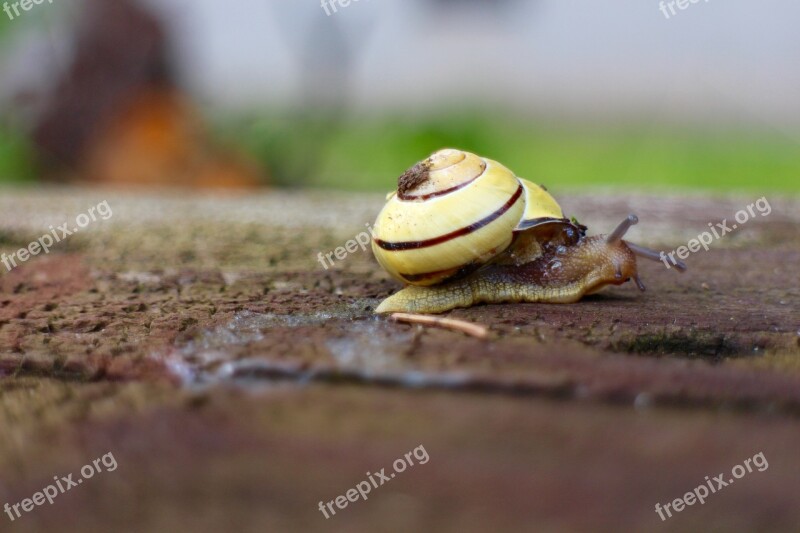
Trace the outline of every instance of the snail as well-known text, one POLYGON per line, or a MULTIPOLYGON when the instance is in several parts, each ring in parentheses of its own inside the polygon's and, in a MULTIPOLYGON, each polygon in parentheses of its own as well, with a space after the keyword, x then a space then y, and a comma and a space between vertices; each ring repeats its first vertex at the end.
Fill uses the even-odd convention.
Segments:
MULTIPOLYGON (((635 215, 630 215, 609 235, 586 236, 586 227, 565 217, 559 205, 544 187, 518 177, 498 162, 456 149, 442 149, 415 165, 400 176, 397 190, 390 194, 373 227, 372 250, 379 264, 394 278, 406 284, 405 288, 384 300, 375 312, 441 313, 456 308, 481 304, 524 302, 572 303, 609 285, 619 285, 633 279, 641 291, 645 289, 637 270, 637 257, 658 261, 665 260, 659 252, 622 240, 628 229, 639 221, 635 215)), ((679 260, 670 260, 682 272, 687 266, 679 260)))

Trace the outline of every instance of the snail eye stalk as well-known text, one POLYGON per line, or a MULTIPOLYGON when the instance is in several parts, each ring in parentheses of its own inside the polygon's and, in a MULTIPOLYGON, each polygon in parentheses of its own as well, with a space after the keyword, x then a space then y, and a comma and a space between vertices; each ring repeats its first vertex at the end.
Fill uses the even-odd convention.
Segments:
POLYGON ((612 233, 608 235, 606 241, 609 245, 620 241, 630 228, 632 226, 638 223, 638 217, 634 214, 630 214, 626 219, 622 221, 612 233))
POLYGON ((630 242, 626 242, 628 247, 636 256, 658 262, 662 262, 666 259, 673 266, 678 270, 682 272, 687 270, 687 266, 682 260, 674 259, 672 257, 665 254, 663 255, 656 251, 630 242))
MULTIPOLYGON (((664 261, 664 257, 673 266, 681 272, 688 270, 686 264, 679 260, 667 256, 648 248, 628 242, 625 242, 632 252, 639 257, 658 262, 664 261)), ((621 222, 613 232, 609 234, 606 240, 607 244, 613 244, 622 240, 622 238, 632 226, 638 223, 638 217, 634 214, 630 214, 626 219, 621 222)), ((637 284, 641 290, 644 290, 644 285, 638 280, 637 284)))

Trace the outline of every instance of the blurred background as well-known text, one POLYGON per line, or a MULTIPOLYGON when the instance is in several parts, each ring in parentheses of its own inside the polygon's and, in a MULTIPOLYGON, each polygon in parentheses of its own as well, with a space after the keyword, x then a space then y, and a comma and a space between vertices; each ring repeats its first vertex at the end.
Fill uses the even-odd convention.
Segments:
POLYGON ((612 187, 796 193, 800 187, 800 4, 788 0, 759 3, 742 0, 697 2, 682 10, 668 2, 630 0, 602 3, 585 0, 353 0, 344 7, 336 0, 239 0, 230 3, 208 0, 45 0, 26 11, 7 2, 0 17, 0 183, 63 182, 102 185, 246 189, 263 186, 387 191, 402 171, 438 148, 451 145, 499 160, 520 175, 556 188, 612 187))

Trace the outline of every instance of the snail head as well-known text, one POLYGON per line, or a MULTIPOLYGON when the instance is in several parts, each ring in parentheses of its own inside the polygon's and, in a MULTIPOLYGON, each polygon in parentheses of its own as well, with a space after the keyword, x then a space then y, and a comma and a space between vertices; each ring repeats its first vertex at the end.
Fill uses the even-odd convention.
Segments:
MULTIPOLYGON (((630 214, 609 234, 590 237, 584 240, 580 249, 576 251, 576 255, 585 256, 587 261, 592 261, 596 267, 587 277, 587 285, 594 287, 587 292, 596 291, 608 284, 620 285, 632 279, 640 290, 644 291, 645 287, 638 274, 637 263, 637 257, 659 262, 663 261, 663 256, 654 250, 623 240, 624 236, 631 227, 639 222, 636 215, 630 214)), ((678 260, 670 260, 670 264, 680 271, 685 271, 687 267, 684 263, 678 260)))

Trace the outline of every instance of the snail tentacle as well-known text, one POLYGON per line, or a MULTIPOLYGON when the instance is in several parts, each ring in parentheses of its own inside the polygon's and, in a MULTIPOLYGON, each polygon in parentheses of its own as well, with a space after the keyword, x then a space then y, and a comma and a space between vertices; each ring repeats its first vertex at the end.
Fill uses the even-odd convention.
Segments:
POLYGON ((663 262, 665 259, 680 272, 686 271, 688 267, 683 261, 679 260, 660 252, 626 241, 626 243, 633 253, 639 257, 658 262, 663 262))
POLYGON ((612 244, 617 242, 621 240, 622 238, 632 226, 638 223, 638 217, 634 214, 629 214, 617 227, 613 232, 609 234, 606 240, 607 243, 612 244))

